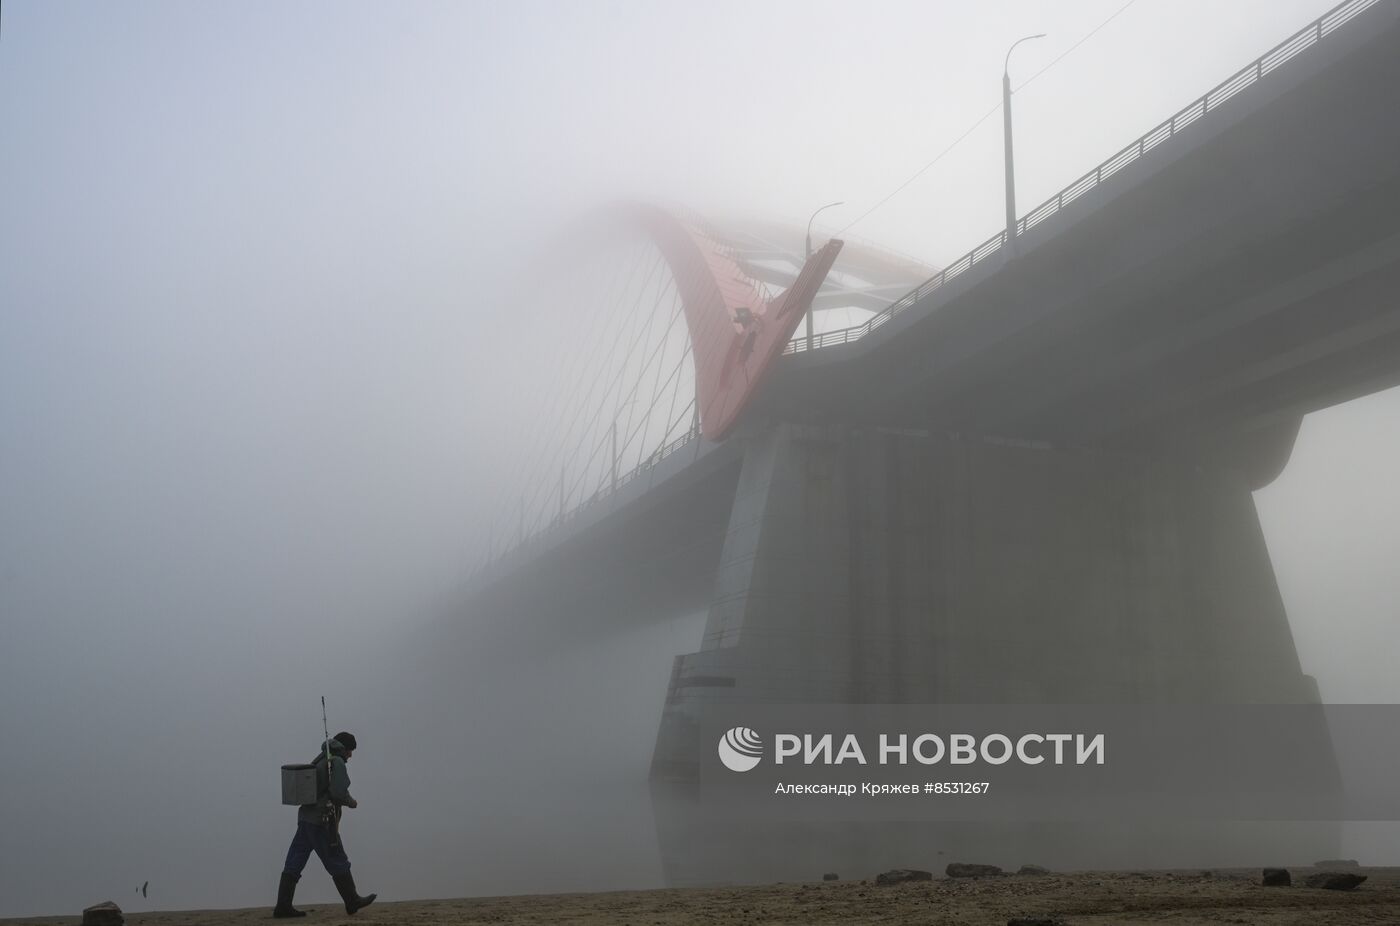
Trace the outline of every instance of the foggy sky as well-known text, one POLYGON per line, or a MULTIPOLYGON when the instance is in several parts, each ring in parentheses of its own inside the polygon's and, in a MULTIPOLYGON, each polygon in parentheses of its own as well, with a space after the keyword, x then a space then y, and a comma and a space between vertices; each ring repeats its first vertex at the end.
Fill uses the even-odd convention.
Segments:
MULTIPOLYGON (((469 614, 447 652, 425 627, 445 613, 485 539, 481 528, 510 449, 531 436, 517 398, 556 361, 531 355, 519 278, 552 232, 583 210, 624 195, 683 202, 701 211, 803 222, 814 207, 840 198, 850 205, 823 215, 831 234, 895 188, 997 102, 1004 48, 1023 33, 1051 34, 1016 51, 1015 83, 1029 77, 1121 6, 1121 1, 981 3, 76 4, 9 1, 0 25, 0 916, 68 913, 108 897, 134 911, 133 887, 151 880, 150 908, 271 905, 293 815, 277 801, 277 765, 309 759, 320 740, 319 695, 363 744, 349 768, 362 807, 346 823, 361 888, 396 898, 658 885, 661 875, 642 787, 672 656, 699 644, 694 615, 584 647, 503 656, 473 645, 469 614), (584 771, 560 781, 559 757, 584 771)), ((1328 701, 1398 701, 1400 500, 1400 393, 1394 390, 1308 417, 1285 474, 1256 497, 1301 657, 1328 701)), ((1018 195, 1022 213, 1332 5, 1331 0, 1141 0, 1016 96, 1018 195)), ((993 118, 901 195, 847 232, 940 265, 982 241, 1001 224, 1001 120, 993 118)), ((1346 850, 1370 861, 1396 861, 1394 829, 1351 827, 1346 850)), ((314 861, 298 900, 333 896, 314 861)))

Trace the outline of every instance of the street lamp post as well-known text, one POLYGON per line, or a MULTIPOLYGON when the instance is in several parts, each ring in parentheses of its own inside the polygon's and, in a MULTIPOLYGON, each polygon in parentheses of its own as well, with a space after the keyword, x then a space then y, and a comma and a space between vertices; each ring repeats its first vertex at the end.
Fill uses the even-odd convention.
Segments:
POLYGON ((610 491, 616 493, 619 478, 618 467, 619 463, 617 441, 617 418, 621 411, 637 403, 638 399, 633 399, 618 406, 614 411, 610 431, 610 455, 611 459, 610 470, 610 491))
POLYGON ((1005 169, 1006 242, 1009 248, 1014 248, 1014 242, 1017 232, 1016 226, 1017 222, 1016 215, 1012 129, 1011 88, 1009 74, 1009 61, 1012 52, 1021 43, 1029 40, 1045 37, 1045 34, 1035 34, 1018 39, 1008 50, 1004 64, 1003 83, 1003 100, 1005 169))
MULTIPOLYGON (((812 214, 807 225, 805 241, 804 259, 809 259, 812 253, 811 228, 814 220, 819 213, 829 208, 845 204, 842 200, 822 206, 812 214)), ((813 319, 815 307, 809 306, 806 316, 806 347, 808 351, 813 349, 814 324, 813 319)))

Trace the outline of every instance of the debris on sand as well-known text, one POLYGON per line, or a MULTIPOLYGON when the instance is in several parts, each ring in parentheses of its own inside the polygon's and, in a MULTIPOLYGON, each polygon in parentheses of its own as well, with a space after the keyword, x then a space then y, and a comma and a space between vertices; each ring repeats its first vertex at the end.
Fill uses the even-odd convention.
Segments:
POLYGON ((823 881, 838 881, 840 876, 836 873, 829 872, 823 874, 823 881))
POLYGON ((1262 886, 1291 886, 1291 876, 1289 870, 1282 868, 1264 868, 1262 874, 1262 886))
POLYGON ((124 926, 124 917, 120 908, 113 901, 106 901, 83 909, 82 926, 124 926))
POLYGON ((1007 926, 1065 926, 1064 921, 1058 917, 1050 916, 1030 916, 1026 917, 1014 917, 1008 920, 1007 926))
POLYGON ((895 869, 878 874, 874 882, 878 885, 890 885, 907 882, 932 881, 932 873, 928 871, 911 869, 895 869))
POLYGON ((1051 871, 1041 866, 1028 864, 1021 866, 1017 873, 1018 875, 1029 876, 1042 876, 1049 875, 1051 871))
POLYGON ((1356 859, 1329 859, 1315 862, 1313 866, 1317 868, 1336 869, 1349 868, 1353 869, 1361 867, 1359 863, 1356 859))
POLYGON ((973 878, 1002 876, 1005 872, 999 867, 994 865, 963 863, 948 863, 945 872, 948 878, 973 878))
POLYGON ((1307 887, 1334 890, 1351 890, 1367 880, 1367 876, 1344 872, 1323 872, 1307 876, 1304 882, 1307 887))

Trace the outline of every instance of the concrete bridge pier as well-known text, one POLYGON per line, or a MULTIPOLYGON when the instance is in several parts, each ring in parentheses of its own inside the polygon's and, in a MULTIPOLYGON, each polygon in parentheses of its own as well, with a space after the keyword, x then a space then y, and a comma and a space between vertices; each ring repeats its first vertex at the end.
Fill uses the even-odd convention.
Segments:
POLYGON ((938 851, 977 854, 977 861, 1075 866, 1264 864, 1270 858, 1307 862, 1337 851, 1335 825, 1179 826, 1146 832, 1139 826, 857 824, 748 832, 706 826, 692 804, 699 762, 698 715, 705 702, 792 703, 1316 703, 1316 684, 1301 668, 1250 492, 1286 462, 1296 422, 1284 440, 1251 441, 1248 453, 1144 454, 915 431, 778 424, 749 437, 700 651, 675 658, 651 771, 663 857, 673 883, 809 879, 832 867, 864 877, 883 866, 938 866, 938 851))

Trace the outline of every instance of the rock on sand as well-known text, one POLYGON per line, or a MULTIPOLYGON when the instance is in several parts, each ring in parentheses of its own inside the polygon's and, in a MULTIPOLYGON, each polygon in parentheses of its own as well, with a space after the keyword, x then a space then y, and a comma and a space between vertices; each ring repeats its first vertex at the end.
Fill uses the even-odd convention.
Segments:
POLYGON ((83 909, 82 926, 124 926, 124 917, 119 907, 113 901, 107 901, 83 909))
POLYGON ((1323 872, 1307 876, 1304 883, 1307 887, 1334 890, 1352 890, 1366 880, 1368 876, 1342 872, 1323 872))
POLYGON ((1000 867, 993 865, 963 863, 949 863, 945 871, 948 878, 970 878, 1002 876, 1004 873, 1000 867))

